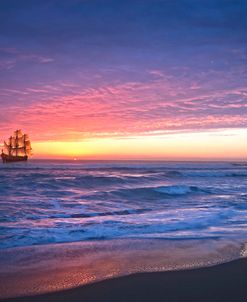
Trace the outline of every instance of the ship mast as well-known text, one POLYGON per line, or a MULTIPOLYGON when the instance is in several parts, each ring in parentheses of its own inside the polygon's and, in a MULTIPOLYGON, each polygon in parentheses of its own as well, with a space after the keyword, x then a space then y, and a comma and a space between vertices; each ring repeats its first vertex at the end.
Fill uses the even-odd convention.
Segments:
MULTIPOLYGON (((12 144, 12 135, 9 139, 9 143, 8 150, 9 156, 11 156, 12 144)), ((6 143, 6 145, 7 145, 7 144, 6 143)))
POLYGON ((16 150, 16 156, 18 156, 18 149, 19 145, 18 140, 18 130, 16 130, 15 144, 16 150))
POLYGON ((27 156, 26 143, 26 134, 24 134, 23 139, 24 145, 23 149, 24 147, 24 155, 27 156))

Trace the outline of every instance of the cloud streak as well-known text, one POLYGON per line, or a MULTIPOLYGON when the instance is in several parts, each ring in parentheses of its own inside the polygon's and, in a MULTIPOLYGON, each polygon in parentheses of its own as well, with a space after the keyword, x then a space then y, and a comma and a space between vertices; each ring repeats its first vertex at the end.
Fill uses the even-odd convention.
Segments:
POLYGON ((48 1, 26 2, 4 0, 0 4, 1 29, 0 50, 0 133, 3 137, 16 128, 26 128, 35 140, 77 140, 93 137, 121 137, 190 131, 203 131, 214 129, 247 127, 247 45, 245 12, 247 8, 246 1, 203 0, 199 2, 194 0, 172 1, 103 1, 98 0, 86 1, 48 1))
POLYGON ((246 89, 222 90, 206 93, 198 88, 196 94, 193 88, 185 91, 180 82, 176 85, 165 80, 160 80, 146 83, 129 82, 115 86, 105 86, 95 89, 82 90, 73 88, 74 94, 63 94, 64 84, 55 89, 58 95, 51 98, 47 98, 51 91, 46 87, 28 88, 24 91, 6 91, 6 93, 23 95, 36 101, 24 106, 20 104, 9 106, 1 111, 1 118, 12 129, 21 124, 31 129, 34 139, 51 140, 61 139, 68 140, 77 140, 83 138, 105 136, 123 136, 150 135, 158 131, 165 133, 176 131, 198 131, 227 128, 246 127, 247 123, 246 113, 247 109, 247 93, 246 89), (18 116, 18 121, 13 120, 13 116, 18 116))

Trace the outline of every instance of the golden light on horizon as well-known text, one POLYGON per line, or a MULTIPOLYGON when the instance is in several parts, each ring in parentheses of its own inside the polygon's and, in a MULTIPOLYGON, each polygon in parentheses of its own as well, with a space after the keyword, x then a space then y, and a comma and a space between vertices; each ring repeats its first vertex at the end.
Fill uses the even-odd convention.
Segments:
POLYGON ((33 142, 33 147, 37 158, 55 158, 88 159, 168 159, 172 159, 176 160, 183 159, 197 159, 201 158, 216 159, 247 158, 247 129, 237 129, 233 130, 225 130, 209 132, 174 134, 164 135, 131 137, 121 138, 93 138, 78 142, 64 141, 33 142))

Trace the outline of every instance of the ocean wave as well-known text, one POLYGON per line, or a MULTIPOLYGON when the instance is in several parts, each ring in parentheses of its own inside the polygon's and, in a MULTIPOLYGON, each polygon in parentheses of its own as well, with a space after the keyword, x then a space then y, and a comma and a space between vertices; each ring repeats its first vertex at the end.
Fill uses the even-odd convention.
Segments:
POLYGON ((202 193, 207 194, 212 193, 207 189, 200 188, 196 186, 178 185, 169 185, 165 186, 151 187, 131 188, 127 188, 121 189, 114 191, 111 192, 111 194, 122 196, 130 198, 132 197, 137 198, 135 197, 141 198, 141 197, 158 199, 157 198, 161 196, 159 195, 174 196, 178 196, 190 194, 195 193, 202 193))
MULTIPOLYGON (((169 178, 173 178, 182 177, 184 176, 182 172, 181 171, 171 170, 172 171, 168 171, 157 173, 156 171, 156 176, 159 176, 169 178)), ((154 175, 155 177, 155 174, 154 175)))
POLYGON ((239 171, 241 172, 227 171, 217 170, 213 171, 209 171, 205 170, 207 171, 194 171, 180 172, 181 175, 185 177, 199 177, 203 178, 218 177, 247 177, 247 171, 245 172, 239 171))
POLYGON ((199 193, 197 192, 205 193, 209 193, 209 192, 205 190, 195 186, 178 185, 175 185, 171 186, 163 186, 155 188, 153 190, 159 193, 170 195, 184 195, 192 193, 199 193))
POLYGON ((54 242, 68 242, 91 239, 138 237, 186 238, 212 236, 234 236, 247 233, 246 219, 247 215, 247 190, 246 183, 247 171, 246 167, 235 167, 228 163, 165 163, 161 164, 137 163, 111 163, 94 164, 46 162, 30 162, 25 165, 2 165, 0 172, 0 209, 2 218, 0 222, 1 238, 0 248, 37 244, 48 244, 54 242))

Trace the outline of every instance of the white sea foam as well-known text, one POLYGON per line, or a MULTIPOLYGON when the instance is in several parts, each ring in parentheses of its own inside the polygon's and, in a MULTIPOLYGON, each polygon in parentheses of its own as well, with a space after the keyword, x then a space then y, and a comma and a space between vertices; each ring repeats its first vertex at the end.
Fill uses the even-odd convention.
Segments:
POLYGON ((0 251, 0 298, 23 295, 31 295, 61 290, 97 281, 120 276, 127 275, 138 272, 148 272, 165 271, 187 269, 210 266, 240 258, 242 242, 241 240, 153 240, 142 240, 131 239, 127 240, 114 240, 97 242, 95 241, 78 243, 56 244, 10 249, 6 251, 0 251))
POLYGON ((174 186, 165 186, 154 188, 154 191, 161 193, 167 194, 170 195, 183 195, 194 192, 199 190, 199 188, 190 186, 182 185, 176 185, 174 186))
POLYGON ((177 238, 181 239, 196 238, 231 238, 235 236, 247 236, 247 189, 246 184, 247 166, 229 163, 151 162, 101 162, 31 161, 23 164, 5 165, 0 169, 0 207, 1 213, 0 224, 1 234, 0 249, 25 246, 78 241, 126 238, 177 238))

